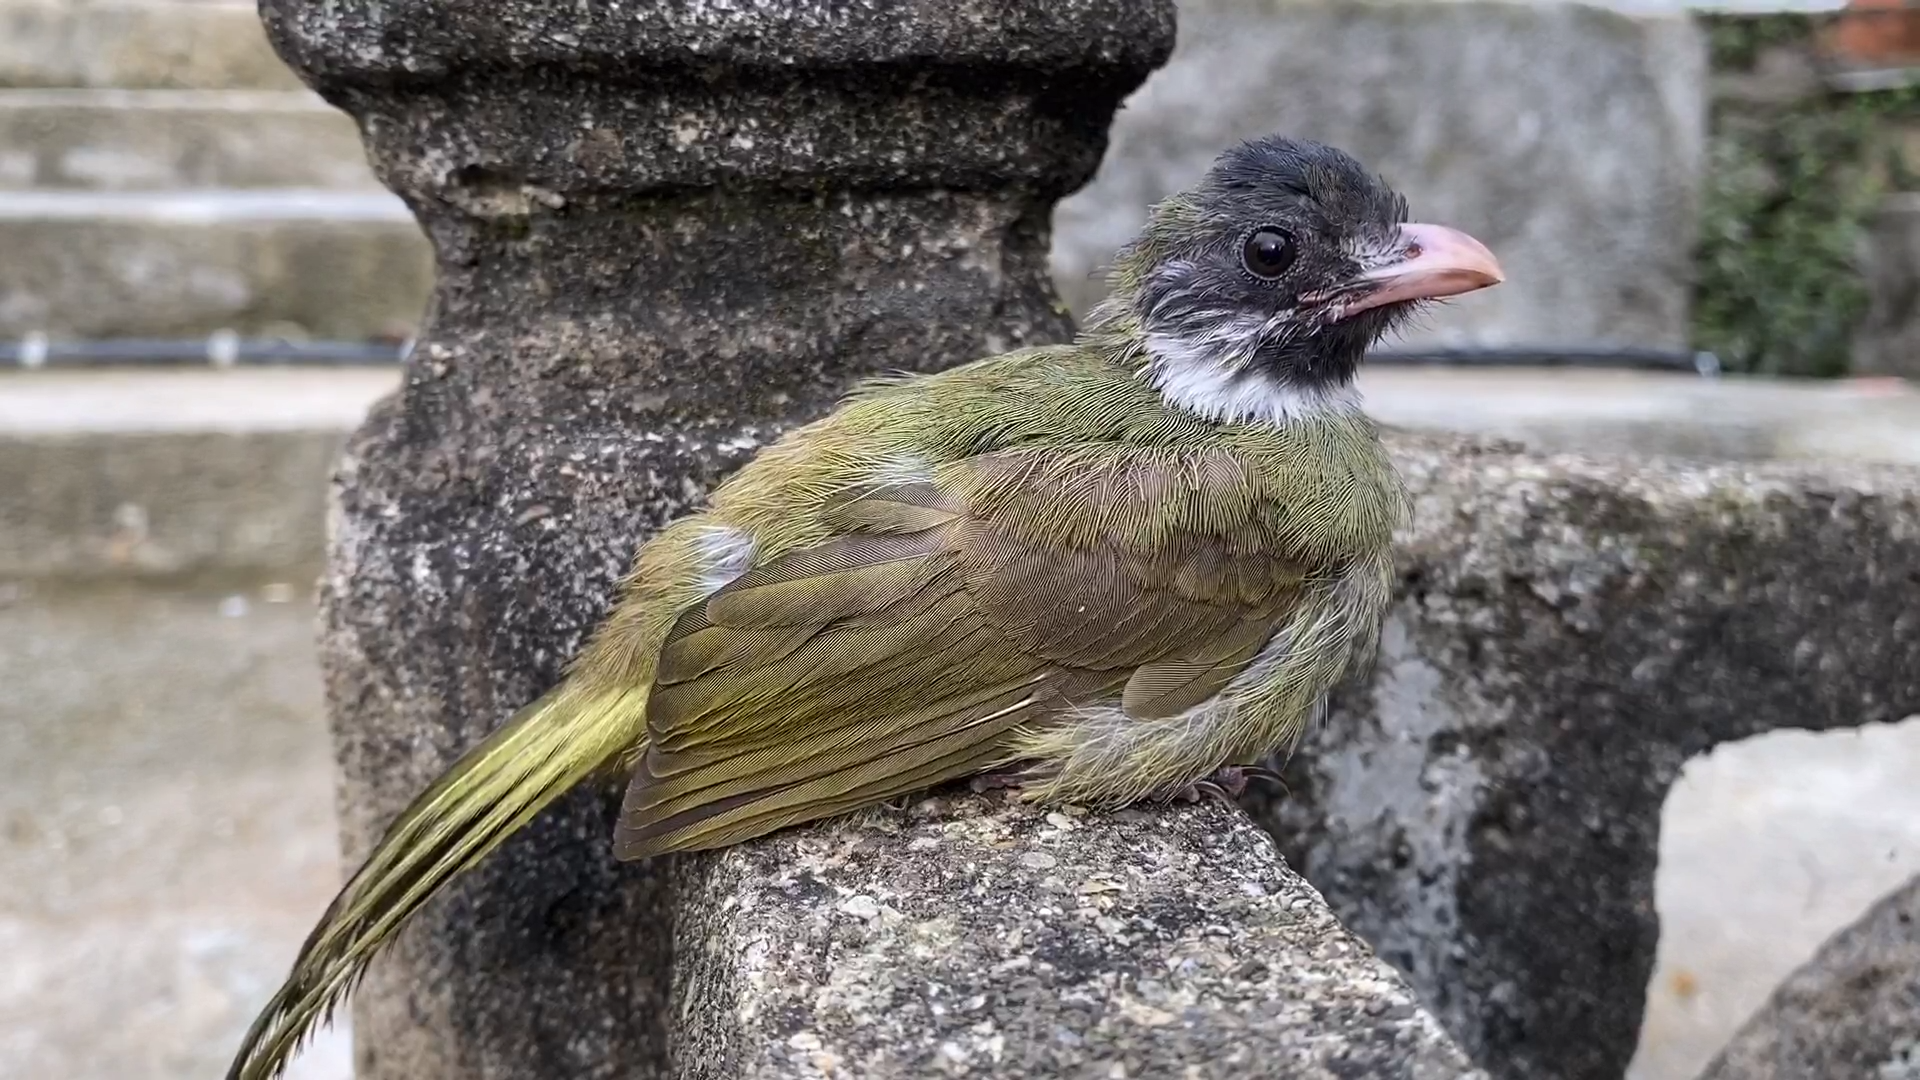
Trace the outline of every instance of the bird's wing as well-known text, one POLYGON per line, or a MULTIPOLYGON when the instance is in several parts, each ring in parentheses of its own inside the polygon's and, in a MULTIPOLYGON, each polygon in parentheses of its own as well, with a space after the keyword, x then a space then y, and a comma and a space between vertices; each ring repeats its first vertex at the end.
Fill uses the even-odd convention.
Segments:
POLYGON ((648 707, 649 746, 628 789, 617 845, 622 858, 721 846, 968 775, 1002 762, 1015 729, 1044 723, 1070 705, 1118 695, 1126 713, 1143 720, 1173 715, 1212 696, 1255 656, 1297 591, 1298 571, 1265 551, 1231 511, 1197 527, 1137 520, 1154 492, 1138 461, 1093 459, 1086 467, 1112 474, 1091 484, 1082 470, 1021 470, 999 456, 943 472, 941 479, 868 491, 831 510, 839 536, 757 566, 682 615, 664 642, 648 707))

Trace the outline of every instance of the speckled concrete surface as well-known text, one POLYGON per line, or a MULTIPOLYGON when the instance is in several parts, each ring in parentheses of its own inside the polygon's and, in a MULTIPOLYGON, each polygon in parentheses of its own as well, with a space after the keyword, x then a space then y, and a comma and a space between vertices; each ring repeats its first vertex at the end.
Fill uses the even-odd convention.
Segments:
POLYGON ((1047 812, 1000 794, 926 799, 905 810, 875 810, 680 863, 674 991, 684 1020, 676 1032, 681 1080, 720 1080, 851 1077, 1112 1078, 1287 1076, 1307 1080, 1485 1080, 1415 999, 1402 977, 1335 920, 1318 893, 1283 864, 1271 839, 1245 816, 1216 803, 1107 814, 1047 812))

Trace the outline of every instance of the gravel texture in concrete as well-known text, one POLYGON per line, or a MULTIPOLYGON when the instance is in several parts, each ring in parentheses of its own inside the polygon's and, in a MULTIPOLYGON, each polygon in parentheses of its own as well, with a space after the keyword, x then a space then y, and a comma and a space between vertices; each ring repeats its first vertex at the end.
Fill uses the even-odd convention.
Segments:
POLYGON ((1042 812, 999 796, 929 799, 902 810, 880 810, 683 862, 676 897, 676 1057, 684 1080, 823 1077, 1297 1077, 1302 1079, 1484 1080, 1392 970, 1332 917, 1317 893, 1282 863, 1271 839, 1242 814, 1217 804, 1103 815, 1042 812))

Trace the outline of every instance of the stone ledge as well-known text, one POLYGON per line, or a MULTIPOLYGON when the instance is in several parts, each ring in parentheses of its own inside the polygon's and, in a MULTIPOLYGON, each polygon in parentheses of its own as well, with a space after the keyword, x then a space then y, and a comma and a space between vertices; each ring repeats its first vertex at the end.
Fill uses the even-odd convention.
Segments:
POLYGON ((241 436, 228 434, 114 435, 0 444, 0 577, 164 576, 311 566, 318 561, 324 538, 323 494, 326 477, 344 439, 337 431, 308 431, 241 436))
POLYGON ((1288 770, 1290 793, 1269 819, 1291 861, 1323 891, 1336 914, 1401 969, 1460 1044, 1497 1077, 1618 1080, 1634 1051, 1658 934, 1653 891, 1661 807, 1684 762, 1714 745, 1784 728, 1836 729, 1904 718, 1920 709, 1920 470, 1835 463, 1706 464, 1534 454, 1470 441, 1399 437, 1393 450, 1416 496, 1415 525, 1400 541, 1401 586, 1370 681, 1337 694, 1328 724, 1314 728, 1288 770))
POLYGON ((325 482, 349 429, 361 419, 373 398, 394 388, 395 372, 236 371, 184 373, 22 373, 0 377, 0 577, 143 577, 310 568, 323 558, 325 482))
POLYGON ((1665 457, 1712 461, 1829 460, 1920 465, 1920 387, 1877 380, 1775 380, 1737 377, 1705 379, 1693 375, 1593 369, 1427 369, 1375 366, 1362 372, 1360 380, 1369 413, 1384 424, 1414 430, 1477 434, 1518 441, 1539 452, 1605 455, 1626 459, 1665 457))
POLYGON ((430 246, 402 203, 386 193, 289 191, 115 192, 14 192, 0 194, 0 324, 0 338, 42 331, 58 336, 202 336, 218 328, 262 334, 288 333, 356 340, 412 330, 423 312, 433 275, 430 246))
MULTIPOLYGON (((263 2, 263 17, 278 51, 328 98, 357 115, 383 183, 414 198, 431 224, 456 207, 462 218, 525 217, 527 197, 546 207, 624 215, 632 194, 760 190, 935 191, 964 200, 969 193, 1003 189, 1051 199, 1081 186, 1098 164, 1112 107, 1169 52, 1174 30, 1173 0, 968 0, 895 0, 885 4, 825 3, 581 6, 430 3, 358 6, 263 2)), ((1022 222, 1023 240, 1039 239, 1033 223, 1022 222)))
POLYGON ((352 120, 307 91, 89 90, 28 90, 0 91, 0 192, 15 189, 167 190, 185 188, 242 188, 368 189, 377 187, 352 120))
POLYGON ((883 17, 850 16, 848 9, 832 4, 738 4, 706 9, 644 4, 597 14, 581 8, 542 4, 522 8, 399 6, 358 10, 338 7, 268 8, 267 25, 296 65, 332 80, 385 79, 398 67, 415 77, 437 78, 470 66, 563 65, 655 75, 661 70, 717 72, 730 69, 837 72, 855 65, 877 74, 884 68, 999 68, 1009 75, 1072 69, 1113 79, 1112 71, 1145 72, 1164 60, 1173 27, 1174 5, 1153 0, 1082 0, 1069 4, 1038 4, 1022 0, 982 0, 965 7, 940 0, 907 0, 886 5, 883 17))
POLYGON ((210 0, 182 3, 159 0, 92 0, 83 4, 55 0, 0 0, 0 87, 67 87, 149 89, 301 89, 301 81, 273 52, 253 3, 210 0))
POLYGON ((692 1080, 858 1077, 1356 1077, 1414 1080, 1481 1077, 1394 972, 1332 917, 1318 893, 1284 865, 1269 838, 1237 811, 1210 804, 1105 815, 1044 813, 1002 797, 954 796, 873 812, 682 861, 676 900, 677 1076, 692 1080))

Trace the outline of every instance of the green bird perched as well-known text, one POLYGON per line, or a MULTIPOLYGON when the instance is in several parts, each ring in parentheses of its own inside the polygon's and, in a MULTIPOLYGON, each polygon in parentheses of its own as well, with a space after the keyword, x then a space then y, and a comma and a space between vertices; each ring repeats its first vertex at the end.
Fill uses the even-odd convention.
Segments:
POLYGON ((400 816, 323 915, 286 980, 249 1031, 228 1080, 268 1080, 421 905, 566 791, 598 772, 630 776, 615 843, 621 859, 721 847, 965 777, 991 776, 1037 801, 1111 807, 1244 783, 1245 768, 1291 746, 1332 685, 1373 647, 1392 588, 1391 534, 1406 516, 1406 495, 1352 386, 1365 350, 1421 304, 1499 283, 1502 271, 1484 245, 1451 228, 1407 223, 1406 201, 1340 150, 1274 136, 1229 150, 1195 187, 1156 205, 1142 234, 1116 256, 1108 298, 1072 345, 1031 348, 936 373, 873 382, 828 417, 791 432, 717 488, 707 509, 671 524, 641 549, 614 605, 562 682, 453 765, 400 816))

